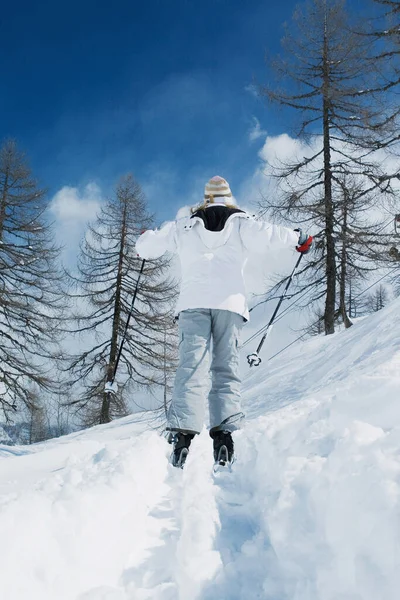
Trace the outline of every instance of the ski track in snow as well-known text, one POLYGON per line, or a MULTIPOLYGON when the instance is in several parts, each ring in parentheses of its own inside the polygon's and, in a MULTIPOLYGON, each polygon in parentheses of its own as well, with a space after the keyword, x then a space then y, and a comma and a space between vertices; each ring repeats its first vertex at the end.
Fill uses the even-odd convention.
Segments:
POLYGON ((397 600, 400 583, 400 424, 398 402, 400 386, 400 346, 398 326, 399 300, 392 307, 329 339, 315 337, 306 344, 307 351, 299 359, 296 348, 282 359, 250 372, 243 385, 248 418, 244 429, 234 434, 238 459, 230 472, 212 473, 212 443, 206 431, 194 439, 184 470, 175 469, 167 462, 171 448, 162 437, 134 422, 134 417, 30 447, 0 447, 0 599, 14 600, 397 600))
POLYGON ((263 587, 265 577, 271 563, 270 559, 271 549, 267 532, 263 530, 262 521, 262 507, 258 503, 256 480, 250 476, 249 465, 254 456, 254 448, 247 448, 237 440, 236 445, 240 454, 240 460, 235 463, 231 472, 223 472, 215 475, 215 488, 220 527, 215 543, 216 549, 220 552, 222 567, 215 580, 207 584, 201 596, 201 600, 213 600, 217 598, 228 598, 232 600, 264 598, 263 587), (251 460, 246 466, 246 458, 251 460))
POLYGON ((232 472, 222 472, 214 475, 212 471, 212 445, 207 433, 203 433, 193 444, 184 471, 177 470, 169 465, 167 480, 169 488, 165 496, 152 512, 150 516, 164 520, 164 527, 160 537, 160 545, 154 547, 144 563, 126 571, 122 579, 129 598, 163 600, 207 600, 228 598, 232 600, 243 598, 253 599, 262 597, 263 576, 256 585, 256 578, 260 579, 260 552, 267 554, 270 550, 267 538, 260 529, 259 516, 251 485, 248 480, 245 464, 235 463, 232 472), (248 579, 252 577, 252 590, 248 590, 248 579))
POLYGON ((159 503, 155 505, 149 516, 159 522, 164 522, 157 543, 149 552, 142 564, 134 565, 123 573, 122 580, 128 598, 163 600, 198 599, 203 581, 213 577, 220 564, 219 555, 213 548, 213 542, 217 525, 215 505, 212 490, 212 481, 208 462, 204 452, 196 453, 197 439, 193 444, 192 452, 187 462, 185 470, 177 469, 168 464, 167 469, 165 494, 159 503))
MULTIPOLYGON (((204 600, 227 599, 232 600, 265 598, 266 579, 269 565, 273 564, 273 552, 268 540, 268 533, 264 530, 255 482, 250 476, 246 464, 246 445, 242 447, 241 461, 235 463, 231 472, 212 473, 212 444, 205 431, 193 444, 184 470, 180 471, 168 465, 167 492, 149 515, 158 521, 163 520, 164 524, 158 543, 149 553, 145 562, 123 572, 122 583, 129 598, 141 600, 204 600), (249 580, 253 583, 249 590, 249 580)), ((247 452, 249 460, 254 456, 254 447, 247 443, 247 452)), ((271 570, 268 586, 272 589, 274 576, 271 570)))

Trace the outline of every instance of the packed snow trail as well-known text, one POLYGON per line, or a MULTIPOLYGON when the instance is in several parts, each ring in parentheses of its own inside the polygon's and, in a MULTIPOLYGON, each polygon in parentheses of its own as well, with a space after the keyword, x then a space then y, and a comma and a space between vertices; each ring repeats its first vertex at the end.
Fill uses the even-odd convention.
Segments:
POLYGON ((313 339, 250 371, 243 384, 247 424, 234 438, 238 457, 231 473, 212 474, 212 442, 205 431, 194 440, 184 470, 175 469, 168 464, 170 448, 158 434, 146 431, 145 423, 134 423, 134 417, 30 447, 0 447, 0 596, 12 600, 256 600, 397 600, 400 583, 400 416, 398 401, 400 389, 400 299, 385 309, 355 324, 351 329, 331 336, 313 339))

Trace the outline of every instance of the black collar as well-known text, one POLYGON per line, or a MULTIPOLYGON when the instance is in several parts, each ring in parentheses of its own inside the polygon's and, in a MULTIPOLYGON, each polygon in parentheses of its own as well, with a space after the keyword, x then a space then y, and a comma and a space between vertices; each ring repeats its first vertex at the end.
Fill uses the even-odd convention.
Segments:
POLYGON ((206 229, 215 232, 223 230, 228 219, 232 215, 238 213, 245 213, 242 210, 224 205, 211 205, 206 208, 196 211, 190 218, 200 218, 203 222, 206 229))

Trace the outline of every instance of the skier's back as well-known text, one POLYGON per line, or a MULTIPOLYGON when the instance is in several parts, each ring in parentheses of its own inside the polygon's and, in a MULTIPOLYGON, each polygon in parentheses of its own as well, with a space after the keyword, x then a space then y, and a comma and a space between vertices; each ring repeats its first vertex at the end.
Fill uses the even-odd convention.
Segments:
POLYGON ((209 408, 210 435, 213 440, 215 461, 223 463, 232 461, 234 448, 231 433, 239 427, 242 420, 239 368, 239 339, 243 324, 249 319, 244 278, 244 269, 249 252, 265 253, 283 247, 296 247, 301 252, 307 252, 313 239, 297 231, 258 220, 232 204, 230 187, 225 179, 215 176, 205 186, 204 202, 191 216, 168 223, 161 230, 144 232, 137 242, 137 251, 142 258, 154 259, 169 251, 179 253, 182 274, 180 292, 176 312, 179 316, 179 360, 168 418, 168 430, 174 433, 174 450, 171 462, 176 466, 183 466, 193 437, 201 431, 204 423, 204 398, 209 387, 208 370, 208 355, 212 339, 211 388, 208 396, 209 408))

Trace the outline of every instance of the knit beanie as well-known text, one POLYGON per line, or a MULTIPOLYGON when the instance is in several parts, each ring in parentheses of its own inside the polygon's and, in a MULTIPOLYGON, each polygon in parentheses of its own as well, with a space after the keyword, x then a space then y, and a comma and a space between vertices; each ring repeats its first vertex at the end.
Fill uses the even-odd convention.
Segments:
POLYGON ((219 196, 231 198, 232 194, 228 182, 223 178, 219 176, 214 176, 206 183, 205 188, 204 195, 205 199, 215 198, 219 196))

